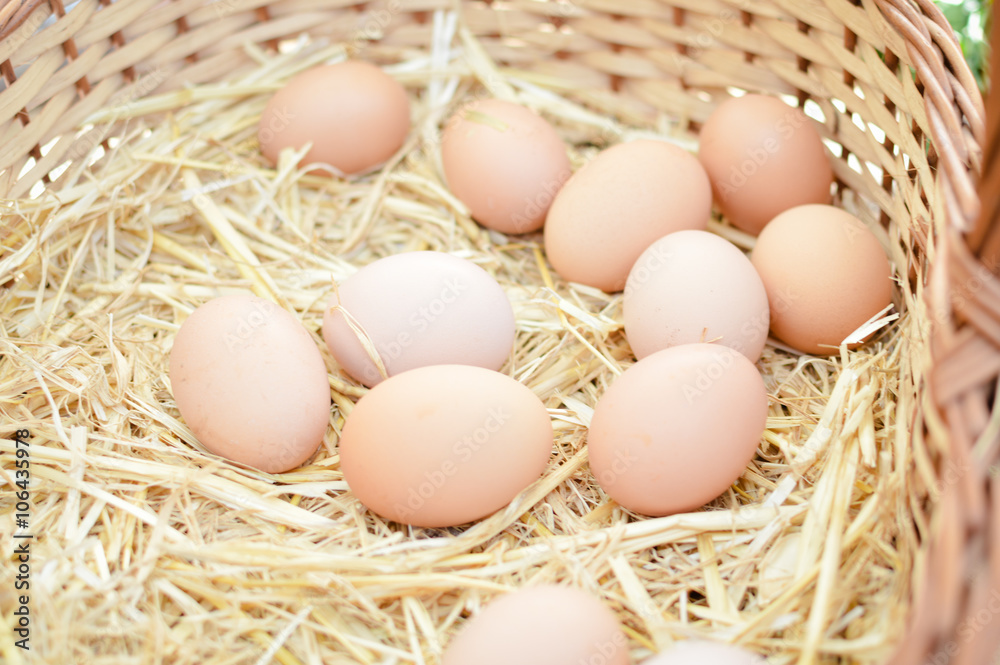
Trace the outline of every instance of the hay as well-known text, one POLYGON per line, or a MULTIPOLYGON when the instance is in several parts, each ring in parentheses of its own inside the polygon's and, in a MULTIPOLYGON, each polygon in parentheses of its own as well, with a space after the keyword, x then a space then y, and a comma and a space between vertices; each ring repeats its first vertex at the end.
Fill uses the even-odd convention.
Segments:
MULTIPOLYGON (((633 362, 621 326, 621 297, 566 283, 546 267, 538 236, 508 237, 479 228, 442 182, 437 146, 441 121, 465 99, 490 94, 524 102, 545 114, 571 143, 575 167, 612 142, 652 134, 694 149, 697 140, 668 119, 609 114, 606 100, 575 99, 572 86, 497 68, 448 14, 437 15, 432 53, 373 51, 414 95, 416 124, 405 150, 380 172, 349 180, 312 176, 288 153, 276 169, 267 168, 256 149, 256 121, 269 95, 298 70, 347 56, 343 47, 299 41, 272 55, 247 47, 259 66, 233 74, 231 82, 134 100, 100 111, 81 129, 113 138, 70 166, 57 186, 8 203, 0 277, 0 443, 4 481, 13 484, 14 432, 25 427, 31 432, 32 653, 15 648, 6 622, 0 629, 0 652, 12 665, 30 656, 49 663, 434 663, 464 618, 505 589, 547 581, 578 585, 608 602, 625 624, 635 661, 687 636, 737 642, 770 656, 773 663, 878 662, 901 631, 917 546, 917 497, 933 488, 918 421, 923 406, 915 385, 925 361, 925 311, 907 279, 900 285, 899 320, 884 320, 874 343, 830 358, 803 357, 771 343, 759 362, 772 402, 758 456, 731 490, 700 512, 654 519, 629 514, 608 500, 588 471, 585 441, 592 410, 606 386, 633 362), (350 496, 338 468, 337 441, 345 417, 363 389, 338 372, 318 333, 332 285, 376 258, 411 250, 440 250, 473 260, 497 278, 512 300, 519 330, 506 371, 544 399, 556 428, 556 447, 547 472, 504 511, 463 529, 415 529, 380 520, 350 496), (213 297, 247 288, 286 307, 310 330, 328 365, 333 404, 329 434, 312 462, 284 475, 267 475, 208 455, 178 416, 165 368, 174 332, 197 305, 213 297)), ((0 611, 13 611, 13 568, 4 567, 0 611)), ((711 228, 745 247, 753 241, 717 220, 711 228)), ((13 522, 3 520, 3 551, 13 551, 13 522)), ((894 243, 889 255, 901 266, 907 257, 894 243)), ((0 506, 12 512, 13 497, 5 491, 0 506)), ((871 212, 845 199, 866 221, 871 212)))

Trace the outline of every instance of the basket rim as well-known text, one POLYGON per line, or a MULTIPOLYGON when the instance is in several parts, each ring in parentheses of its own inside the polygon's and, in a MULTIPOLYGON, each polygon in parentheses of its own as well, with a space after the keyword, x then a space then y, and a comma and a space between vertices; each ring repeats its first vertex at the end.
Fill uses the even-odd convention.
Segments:
MULTIPOLYGON (((826 5, 841 4, 848 13, 847 5, 863 8, 850 16, 855 21, 862 11, 877 11, 903 35, 913 39, 904 39, 908 59, 915 63, 916 79, 922 87, 921 102, 927 113, 930 145, 940 169, 935 183, 941 185, 943 199, 927 206, 932 213, 941 212, 949 227, 945 229, 933 222, 925 231, 930 237, 924 240, 926 249, 952 230, 966 231, 972 228, 978 212, 980 199, 975 186, 979 159, 978 147, 986 133, 986 117, 981 98, 967 88, 968 81, 974 82, 954 35, 942 27, 943 15, 930 0, 866 0, 860 4, 846 0, 842 4, 827 0, 826 5)), ((42 0, 0 0, 0 41, 29 23, 34 11, 47 11, 42 0)), ((62 8, 61 0, 49 0, 48 15, 56 13, 62 8)), ((268 4, 267 0, 255 0, 246 4, 257 9, 268 4)), ((883 189, 892 197, 892 182, 883 183, 883 189)), ((789 81, 799 75, 789 64, 789 81)), ((782 38, 801 40, 802 36, 781 34, 782 38)), ((744 517, 748 520, 761 516, 747 513, 744 517)), ((906 99, 909 92, 905 88, 899 97, 906 99)), ((883 223, 889 217, 883 207, 883 223)), ((12 88, 6 87, 0 94, 4 94, 12 88)), ((872 100, 876 105, 884 100, 872 100)))

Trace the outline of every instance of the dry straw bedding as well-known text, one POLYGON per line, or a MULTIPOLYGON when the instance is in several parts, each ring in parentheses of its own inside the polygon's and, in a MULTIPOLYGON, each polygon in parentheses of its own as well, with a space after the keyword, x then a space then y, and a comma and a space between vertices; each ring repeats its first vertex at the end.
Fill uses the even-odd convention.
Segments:
MULTIPOLYGON (((554 581, 583 588, 602 598, 623 620, 635 660, 691 636, 739 642, 770 656, 773 662, 877 662, 901 632, 921 521, 918 503, 931 478, 918 425, 921 408, 914 368, 923 367, 925 314, 909 284, 922 282, 923 263, 905 255, 897 227, 879 231, 895 265, 909 265, 918 278, 897 288, 898 320, 889 321, 867 347, 826 358, 803 357, 772 343, 758 363, 772 399, 758 455, 731 490, 700 512, 653 519, 630 514, 608 500, 588 469, 585 440, 590 415, 603 390, 634 361, 621 329, 621 297, 566 283, 546 267, 539 236, 504 237, 477 226, 442 181, 437 140, 445 116, 472 95, 519 100, 541 111, 568 141, 575 167, 611 143, 639 136, 659 135, 693 149, 697 138, 667 119, 641 126, 618 121, 521 72, 498 69, 449 15, 438 22, 432 53, 388 68, 413 94, 416 124, 402 153, 378 173, 350 180, 304 175, 289 153, 276 169, 266 168, 256 147, 257 119, 269 95, 298 70, 345 57, 344 47, 302 40, 271 54, 246 46, 257 65, 222 83, 118 103, 90 119, 114 137, 104 158, 74 162, 59 189, 8 202, 0 267, 0 429, 4 483, 12 483, 15 429, 31 432, 32 653, 16 650, 6 620, 0 628, 0 651, 8 662, 101 663, 435 663, 456 628, 498 593, 523 585, 554 581), (412 250, 437 250, 470 259, 496 277, 514 303, 517 339, 505 371, 543 399, 557 432, 548 471, 505 510, 471 526, 439 530, 411 528, 379 519, 354 500, 338 471, 337 436, 362 390, 337 370, 318 333, 331 286, 377 258, 412 250), (195 307, 215 296, 249 289, 286 307, 310 330, 328 365, 333 403, 326 440, 309 464, 280 476, 264 474, 214 457, 201 448, 177 413, 165 368, 174 333, 195 307)), ((12 565, 0 571, 0 610, 8 617, 15 606, 12 565)), ((876 216, 846 191, 837 202, 873 223, 876 216)), ((715 220, 711 227, 747 249, 752 241, 715 220)), ((14 548, 12 519, 3 519, 0 534, 5 554, 14 548)), ((11 513, 13 494, 4 489, 0 506, 11 513)))

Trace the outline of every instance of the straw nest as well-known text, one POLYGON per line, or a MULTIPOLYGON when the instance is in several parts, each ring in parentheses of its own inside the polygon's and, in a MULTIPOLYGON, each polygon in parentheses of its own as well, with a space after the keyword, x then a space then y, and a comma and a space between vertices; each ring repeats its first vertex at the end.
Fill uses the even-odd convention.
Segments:
MULTIPOLYGON (((549 81, 496 67, 448 14, 437 23, 433 50, 421 53, 371 47, 359 56, 394 65, 388 68, 414 95, 416 125, 404 150, 379 172, 355 179, 309 176, 287 152, 277 169, 267 168, 256 146, 256 122, 269 95, 298 70, 353 55, 344 46, 300 41, 269 55, 247 46, 258 67, 236 72, 227 84, 124 100, 94 115, 81 131, 95 136, 91 153, 69 165, 61 185, 8 203, 0 268, 0 431, 4 481, 13 484, 14 431, 31 431, 32 652, 18 650, 6 621, 0 629, 0 651, 11 664, 31 657, 49 663, 434 663, 463 621, 496 595, 519 586, 553 581, 590 590, 615 610, 625 626, 635 661, 688 636, 742 643, 780 663, 875 662, 886 657, 902 629, 922 521, 918 502, 933 486, 920 429, 919 369, 925 365, 925 311, 910 285, 923 283, 923 263, 906 252, 895 227, 885 232, 848 190, 838 202, 875 226, 899 272, 913 271, 897 288, 897 312, 866 347, 827 358, 806 357, 770 343, 759 364, 772 401, 757 457, 730 491, 699 512, 654 519, 630 514, 608 500, 589 471, 585 442, 589 418, 602 391, 634 361, 621 330, 621 297, 566 283, 546 267, 539 236, 505 237, 478 227, 443 185, 437 145, 442 119, 472 95, 520 100, 542 112, 569 141, 575 167, 614 142, 653 134, 695 149, 697 139, 667 117, 646 123, 600 110, 549 81), (556 445, 547 472, 504 511, 467 527, 443 530, 410 528, 381 520, 355 501, 338 470, 337 435, 362 389, 339 372, 317 332, 333 283, 381 256, 428 248, 470 258, 497 278, 513 302, 519 331, 506 371, 543 399, 556 427, 556 445), (286 307, 311 331, 328 364, 333 404, 327 438, 309 464, 280 476, 264 474, 212 456, 199 445, 177 413, 165 368, 174 333, 196 306, 215 296, 249 289, 286 307)), ((5 617, 15 608, 14 566, 3 566, 0 605, 5 617)), ((716 220, 712 228, 747 249, 752 240, 716 220)), ((3 519, 3 551, 13 552, 13 519, 3 519)), ((4 514, 12 514, 14 498, 7 490, 0 499, 4 514)))

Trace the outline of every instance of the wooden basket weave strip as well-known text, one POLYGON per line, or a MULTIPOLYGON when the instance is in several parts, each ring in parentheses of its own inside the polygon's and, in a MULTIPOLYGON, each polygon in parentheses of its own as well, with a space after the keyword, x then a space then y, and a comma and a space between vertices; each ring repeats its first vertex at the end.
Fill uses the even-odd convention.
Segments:
MULTIPOLYGON (((823 120, 818 126, 834 156, 838 203, 850 204, 868 221, 880 222, 903 286, 900 309, 925 323, 900 360, 900 376, 920 390, 918 404, 902 401, 896 408, 901 443, 890 454, 909 486, 911 512, 900 520, 914 523, 919 539, 900 534, 901 565, 915 558, 917 609, 895 663, 919 663, 926 653, 973 665, 995 650, 994 631, 978 631, 975 640, 962 640, 962 621, 988 604, 1000 578, 997 542, 1000 495, 988 470, 997 454, 993 385, 1000 370, 1000 284, 983 274, 982 262, 995 270, 997 191, 997 103, 989 119, 950 27, 930 0, 717 0, 705 3, 688 0, 453 2, 449 0, 389 0, 361 3, 338 0, 81 0, 68 10, 60 0, 0 1, 0 192, 14 213, 20 200, 77 183, 99 144, 107 148, 139 111, 153 118, 172 108, 142 108, 140 102, 158 93, 215 82, 256 68, 255 54, 301 35, 341 42, 377 63, 396 63, 425 50, 432 37, 436 11, 458 9, 463 25, 507 72, 562 93, 619 122, 651 127, 669 121, 693 132, 734 88, 791 96, 823 120), (980 582, 986 565, 991 565, 992 586, 980 582), (977 190, 980 168, 987 175, 977 190)), ((796 649, 802 663, 822 662, 823 616, 804 617, 806 638, 796 649)), ((0 283, 29 259, 16 245, 0 252, 0 283)), ((905 608, 882 607, 897 614, 901 632, 905 608)))
MULTIPOLYGON (((899 663, 919 662, 994 663, 1000 650, 1000 631, 988 626, 1000 611, 1000 461, 1000 432, 995 405, 1000 364, 1000 258, 997 245, 1000 190, 1000 88, 993 85, 987 100, 986 124, 982 136, 981 176, 976 183, 977 170, 956 168, 945 174, 945 193, 956 172, 961 177, 948 198, 954 199, 931 274, 930 307, 933 314, 932 370, 928 387, 935 409, 929 412, 931 420, 940 419, 932 428, 939 455, 939 479, 934 493, 939 504, 909 636, 896 658, 899 663)), ((990 72, 1000 72, 1000 22, 993 20, 990 72)))
MULTIPOLYGON (((462 3, 462 20, 498 60, 539 74, 622 117, 647 120, 656 109, 690 122, 702 122, 729 86, 796 95, 827 107, 827 136, 846 148, 836 175, 857 190, 859 176, 845 165, 849 153, 883 168, 896 162, 898 145, 919 171, 940 162, 951 186, 942 191, 947 207, 972 221, 978 204, 968 164, 974 164, 983 132, 982 103, 952 35, 931 3, 890 2, 768 3, 744 1, 708 3, 541 3, 530 0, 508 3, 462 3), (828 106, 831 98, 840 99, 852 113, 886 131, 886 141, 876 142, 858 128, 833 120, 839 114, 828 106), (922 163, 920 140, 931 135, 934 149, 929 163, 922 163), (898 74, 908 65, 916 69, 916 79, 898 74)), ((275 2, 224 0, 215 3, 144 0, 108 4, 86 0, 67 13, 59 1, 5 2, 0 57, 7 86, 0 104, 0 139, 5 147, 0 165, 6 194, 15 199, 64 161, 91 146, 72 137, 72 130, 100 108, 188 84, 207 82, 251 64, 241 45, 248 40, 262 45, 300 32, 362 44, 377 36, 368 51, 373 55, 428 42, 431 30, 426 12, 451 5, 447 0, 365 3, 361 11, 350 2, 275 2), (27 173, 20 174, 30 155, 43 158, 27 173), (41 157, 40 149, 58 139, 41 157)), ((906 214, 899 203, 893 204, 888 193, 878 202, 891 218, 906 214)), ((880 184, 889 192, 892 180, 887 173, 880 184)))

